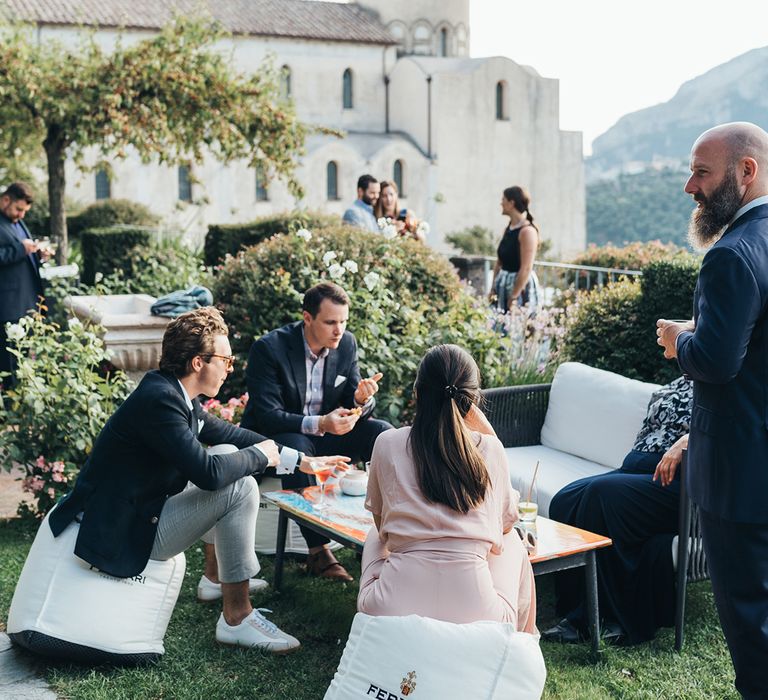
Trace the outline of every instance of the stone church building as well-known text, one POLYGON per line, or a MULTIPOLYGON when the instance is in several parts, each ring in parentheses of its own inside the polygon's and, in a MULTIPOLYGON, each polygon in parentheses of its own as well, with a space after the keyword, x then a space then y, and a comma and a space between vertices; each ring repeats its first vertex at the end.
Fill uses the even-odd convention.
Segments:
MULTIPOLYGON (((429 244, 446 251, 445 234, 478 224, 501 234, 504 224, 499 204, 503 188, 517 184, 530 189, 533 211, 544 239, 551 240, 555 254, 571 253, 585 247, 585 189, 581 133, 559 130, 559 81, 542 77, 533 69, 503 57, 473 58, 469 57, 469 0, 362 0, 350 4, 299 0, 210 0, 202 3, 233 34, 226 47, 239 72, 255 71, 268 55, 283 70, 283 91, 293 99, 300 120, 345 131, 345 137, 311 136, 297 173, 307 195, 297 203, 281 181, 265 182, 261 174, 243 164, 222 165, 212 159, 193 170, 141 164, 135 157, 114 161, 111 181, 104 173, 81 173, 68 164, 68 195, 84 204, 108 196, 143 202, 165 217, 166 224, 199 241, 209 224, 239 222, 297 207, 341 214, 356 197, 356 180, 363 172, 399 183, 401 203, 430 223, 429 244)), ((4 0, 14 17, 36 23, 39 40, 75 40, 78 25, 97 25, 97 40, 110 47, 121 31, 129 40, 145 38, 169 20, 175 8, 190 12, 201 6, 200 0, 55 0, 4 0)))

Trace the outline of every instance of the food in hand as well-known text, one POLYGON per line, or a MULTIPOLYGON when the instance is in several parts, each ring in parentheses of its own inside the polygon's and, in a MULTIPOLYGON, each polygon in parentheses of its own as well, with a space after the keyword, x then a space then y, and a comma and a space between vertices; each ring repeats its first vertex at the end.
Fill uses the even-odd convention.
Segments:
POLYGON ((350 410, 350 415, 353 414, 359 416, 362 414, 363 408, 361 407, 355 407, 351 409, 350 410))

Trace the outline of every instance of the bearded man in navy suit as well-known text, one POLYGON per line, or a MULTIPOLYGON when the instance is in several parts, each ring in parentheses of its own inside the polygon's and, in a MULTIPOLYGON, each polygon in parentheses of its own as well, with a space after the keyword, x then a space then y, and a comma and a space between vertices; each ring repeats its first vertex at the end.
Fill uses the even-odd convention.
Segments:
POLYGON ((721 125, 704 132, 694 144, 691 157, 691 175, 684 189, 699 203, 692 215, 689 235, 696 246, 709 249, 704 258, 695 290, 693 323, 682 324, 659 320, 657 324, 658 343, 664 347, 666 358, 676 358, 682 371, 694 380, 693 410, 689 446, 688 486, 692 499, 701 509, 703 539, 716 605, 735 670, 737 689, 745 699, 768 698, 768 145, 768 133, 753 124, 742 122, 721 125))
POLYGON ((5 388, 11 386, 16 368, 16 358, 7 351, 7 342, 5 326, 7 322, 16 322, 39 304, 43 292, 39 269, 41 261, 48 258, 48 252, 40 249, 39 244, 32 239, 22 219, 32 206, 34 197, 31 188, 23 182, 14 182, 0 196, 0 372, 9 372, 11 376, 0 379, 5 388))

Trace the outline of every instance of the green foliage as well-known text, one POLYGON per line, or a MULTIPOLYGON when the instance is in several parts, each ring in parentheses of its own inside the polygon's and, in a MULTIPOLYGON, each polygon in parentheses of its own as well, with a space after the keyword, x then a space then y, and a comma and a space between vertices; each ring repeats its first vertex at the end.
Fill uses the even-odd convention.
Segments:
POLYGON ((8 326, 9 350, 19 359, 16 385, 3 396, 0 408, 0 423, 14 428, 0 431, 0 454, 6 468, 16 461, 26 469, 25 489, 32 493, 35 501, 34 515, 41 516, 72 486, 75 477, 90 452, 94 439, 118 404, 127 396, 129 387, 124 374, 119 372, 103 377, 98 370, 108 359, 108 353, 98 333, 101 329, 72 320, 65 329, 36 313, 8 326))
POLYGON ((686 250, 672 243, 663 243, 657 239, 645 242, 638 242, 628 243, 620 246, 612 244, 600 245, 590 244, 587 250, 577 255, 571 262, 575 264, 631 270, 642 270, 649 264, 655 261, 675 259, 686 259, 693 257, 686 250))
POLYGON ((685 247, 689 216, 693 208, 692 200, 683 190, 687 175, 683 170, 650 168, 640 173, 619 175, 616 179, 597 181, 587 186, 587 240, 598 245, 609 243, 620 245, 628 241, 647 241, 658 239, 685 247))
POLYGON ((494 235, 490 229, 477 225, 445 235, 446 242, 454 246, 467 255, 473 255, 496 256, 496 243, 494 235))
POLYGON ((109 227, 86 230, 81 235, 83 262, 82 281, 89 286, 95 283, 98 273, 104 276, 109 275, 116 270, 121 270, 125 276, 131 271, 131 253, 138 247, 148 247, 153 233, 151 229, 138 227, 116 225, 109 227))
POLYGON ((252 222, 241 224, 216 224, 209 226, 204 245, 204 260, 206 265, 211 266, 219 265, 227 255, 236 255, 241 249, 258 244, 270 237, 280 233, 293 233, 301 228, 310 229, 329 227, 339 224, 339 217, 316 212, 303 212, 296 211, 259 218, 252 222))
POLYGON ((125 199, 106 199, 91 204, 79 213, 68 217, 68 233, 71 238, 77 238, 85 230, 102 228, 112 226, 116 224, 131 225, 142 227, 153 227, 159 223, 159 217, 152 213, 145 205, 125 199))
POLYGON ((693 293, 698 272, 698 263, 692 258, 654 262, 647 266, 639 285, 625 280, 579 296, 579 303, 568 324, 564 351, 569 359, 638 379, 664 384, 679 376, 680 372, 675 362, 664 359, 662 351, 656 343, 655 325, 658 318, 682 319, 692 317, 693 293))
MULTIPOLYGON (((503 354, 493 348, 496 339, 489 327, 486 311, 462 291, 455 272, 446 260, 419 242, 403 239, 392 239, 342 226, 314 231, 276 236, 225 261, 214 281, 213 294, 231 328, 231 340, 234 352, 244 361, 254 339, 273 329, 301 318, 301 303, 305 290, 324 279, 336 281, 344 287, 351 299, 349 328, 357 336, 362 374, 369 376, 380 370, 384 374, 377 400, 377 415, 397 423, 408 417, 412 386, 419 361, 429 346, 439 342, 457 342, 474 354, 482 366, 490 365, 493 378, 499 370, 494 363, 504 361, 503 354)), ((243 371, 237 369, 224 388, 231 395, 239 395, 244 388, 243 371)))
POLYGON ((294 175, 296 157, 302 153, 308 128, 296 118, 292 104, 281 97, 279 73, 268 61, 246 76, 234 71, 230 56, 219 48, 227 36, 216 22, 195 17, 177 16, 158 33, 139 41, 118 41, 114 47, 102 48, 94 33, 83 34, 78 42, 39 41, 33 28, 20 24, 0 24, 0 154, 19 148, 39 154, 44 148, 48 167, 52 233, 59 243, 60 261, 66 261, 67 247, 64 207, 65 188, 64 163, 69 155, 82 165, 84 155, 95 147, 102 159, 123 158, 130 146, 145 163, 154 158, 163 163, 201 163, 207 153, 225 162, 241 159, 273 176, 286 178, 293 193, 300 196, 301 189, 294 175))

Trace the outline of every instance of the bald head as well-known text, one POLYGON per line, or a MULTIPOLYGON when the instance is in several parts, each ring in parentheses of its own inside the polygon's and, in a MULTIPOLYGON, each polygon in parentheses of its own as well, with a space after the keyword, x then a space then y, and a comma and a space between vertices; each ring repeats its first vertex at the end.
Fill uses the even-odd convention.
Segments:
POLYGON ((740 161, 746 158, 754 159, 758 167, 757 180, 762 182, 764 186, 768 183, 768 133, 758 126, 749 122, 731 122, 714 127, 701 134, 694 144, 692 153, 696 153, 703 146, 718 149, 726 160, 726 167, 736 167, 740 161))

